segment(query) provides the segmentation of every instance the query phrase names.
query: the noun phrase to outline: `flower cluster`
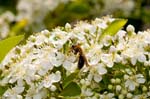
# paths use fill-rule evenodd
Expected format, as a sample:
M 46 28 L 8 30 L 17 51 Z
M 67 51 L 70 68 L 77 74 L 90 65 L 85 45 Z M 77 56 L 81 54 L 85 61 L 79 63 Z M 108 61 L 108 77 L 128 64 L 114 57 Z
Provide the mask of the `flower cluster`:
M 15 15 L 9 11 L 6 11 L 6 12 L 0 15 L 0 39 L 7 37 L 8 33 L 10 30 L 10 25 L 15 19 Z
M 107 35 L 101 40 L 100 40 L 103 30 L 107 28 L 109 24 L 116 20 L 116 19 L 108 17 L 101 18 L 97 18 L 91 22 L 79 22 L 73 27 L 67 23 L 64 27 L 60 27 L 56 28 L 51 31 L 45 30 L 30 36 L 26 43 L 26 44 L 17 46 L 12 50 L 8 54 L 0 65 L 1 76 L 0 77 L 0 86 L 6 89 L 2 96 L 3 99 L 7 98 L 20 99 L 48 99 L 46 98 L 54 99 L 61 98 L 61 92 L 64 88 L 62 86 L 64 82 L 64 78 L 66 78 L 74 73 L 76 73 L 78 69 L 78 55 L 74 54 L 71 50 L 72 46 L 79 43 L 87 60 L 87 61 L 90 66 L 86 66 L 86 64 L 80 69 L 76 77 L 72 78 L 75 83 L 81 88 L 81 94 L 77 95 L 75 99 L 124 99 L 128 98 L 137 99 L 146 98 L 150 97 L 150 80 L 149 82 L 150 74 L 150 32 L 149 30 L 141 32 L 135 33 L 134 28 L 131 24 L 127 26 L 126 30 L 120 30 L 113 36 Z
M 53 12 L 59 5 L 63 3 L 65 5 L 69 4 L 76 3 L 78 4 L 78 0 L 39 0 L 18 0 L 16 6 L 15 5 L 16 13 L 15 15 L 12 11 L 7 11 L 0 15 L 0 39 L 6 38 L 9 35 L 14 35 L 12 34 L 8 34 L 12 32 L 12 28 L 14 25 L 13 21 L 14 22 L 18 23 L 22 21 L 22 20 L 26 20 L 25 24 L 22 28 L 23 28 L 25 32 L 35 32 L 43 30 L 46 26 L 45 20 L 47 16 Z M 80 0 L 88 5 L 94 5 L 94 8 L 93 7 L 93 6 L 89 6 L 90 8 L 92 7 L 93 9 L 89 9 L 92 11 L 87 13 L 87 16 L 90 18 L 92 12 L 94 16 L 107 14 L 111 14 L 119 10 L 126 14 L 129 15 L 134 8 L 135 2 L 132 0 L 111 0 L 102 0 L 101 3 L 98 1 L 91 1 L 94 3 L 90 4 L 91 0 L 90 1 L 82 0 L 84 1 Z M 67 14 L 59 13 L 61 14 L 57 16 L 63 16 L 64 16 Z M 69 9 L 71 7 L 66 6 L 65 9 Z M 51 17 L 49 20 L 51 21 L 49 21 L 50 23 L 53 18 L 53 16 L 51 20 Z M 73 16 L 74 19 L 74 17 L 78 18 L 78 16 Z M 61 20 L 63 18 L 61 17 L 62 18 L 57 20 Z M 49 28 L 49 26 L 46 27 Z M 67 15 L 66 17 L 68 17 Z M 55 22 L 54 24 L 56 24 Z M 21 30 L 23 29 L 19 29 Z
M 23 20 L 26 20 L 25 27 L 24 25 L 23 29 L 24 27 L 27 32 L 29 29 L 35 32 L 35 31 L 42 30 L 44 27 L 44 18 L 51 12 L 49 11 L 53 11 L 60 3 L 66 3 L 70 0 L 43 0 L 45 1 L 41 0 L 18 0 L 18 2 L 16 6 L 17 13 L 16 16 L 13 12 L 9 11 L 4 12 L 1 16 L 0 14 L 0 39 L 2 39 L 8 36 L 11 31 L 12 26 L 11 28 L 13 22 L 19 22 Z
M 108 13 L 106 14 L 111 13 L 113 12 L 114 14 L 115 10 L 121 10 L 125 16 L 129 16 L 134 8 L 135 8 L 135 2 L 132 0 L 125 0 L 127 1 L 121 0 L 105 0 L 103 1 L 105 5 L 102 12 L 104 13 Z M 116 5 L 118 6 L 113 6 Z
M 30 28 L 34 29 L 33 30 L 33 31 L 37 30 L 36 31 L 40 30 L 44 28 L 44 19 L 46 16 L 47 15 L 51 12 L 49 11 L 53 11 L 60 3 L 66 3 L 70 0 L 43 0 L 45 1 L 41 0 L 19 0 L 18 3 L 17 8 L 16 6 L 18 13 L 16 17 L 16 21 L 17 20 L 27 19 L 29 26 L 28 25 L 28 29 L 30 25 Z

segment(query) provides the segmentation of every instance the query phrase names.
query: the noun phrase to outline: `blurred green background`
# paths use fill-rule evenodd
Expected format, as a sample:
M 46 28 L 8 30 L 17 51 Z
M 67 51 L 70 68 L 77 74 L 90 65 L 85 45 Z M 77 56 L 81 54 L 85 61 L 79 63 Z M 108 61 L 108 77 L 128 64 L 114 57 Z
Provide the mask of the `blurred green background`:
M 138 31 L 144 30 L 150 28 L 150 0 L 0 0 L 0 39 L 3 39 L 10 36 L 17 35 L 24 33 L 25 33 L 27 37 L 33 33 L 36 32 L 46 29 L 50 30 L 58 26 L 64 26 L 66 22 L 67 23 L 71 23 L 72 25 L 78 21 L 79 20 L 89 20 L 94 19 L 97 17 L 101 17 L 107 15 L 111 15 L 114 17 L 120 18 L 124 18 L 128 19 L 128 24 L 131 24 L 135 26 L 135 30 Z

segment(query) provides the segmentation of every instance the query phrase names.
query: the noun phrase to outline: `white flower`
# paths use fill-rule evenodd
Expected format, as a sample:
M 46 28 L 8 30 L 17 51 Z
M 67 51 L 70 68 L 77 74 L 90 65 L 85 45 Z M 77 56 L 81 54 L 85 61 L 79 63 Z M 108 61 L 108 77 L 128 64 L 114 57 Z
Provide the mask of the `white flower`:
M 150 31 L 143 31 L 145 32 L 141 34 L 141 35 L 143 39 L 146 44 L 150 44 L 150 39 L 149 35 L 150 35 L 149 33 Z
M 136 64 L 137 60 L 141 62 L 145 62 L 146 61 L 146 56 L 144 55 L 144 51 L 143 48 L 139 48 L 138 45 L 135 44 L 133 44 L 134 42 L 132 42 L 132 44 L 129 44 L 128 48 L 126 48 L 122 53 L 123 56 L 125 56 L 126 58 L 130 58 L 131 59 L 131 63 L 134 65 Z M 131 42 L 130 42 L 131 43 Z
M 60 81 L 61 79 L 61 77 L 60 73 L 61 75 L 60 71 L 56 71 L 56 72 L 49 75 L 44 78 L 43 82 L 43 86 L 47 88 L 52 86 L 52 84 Z
M 103 75 L 107 73 L 107 70 L 104 66 L 104 64 L 99 64 L 95 67 L 97 67 L 97 72 L 98 70 L 99 75 Z
M 9 11 L 7 11 L 3 13 L 0 15 L 0 40 L 8 36 L 9 31 L 10 33 L 10 27 L 11 29 L 10 24 L 10 23 L 14 21 L 15 19 L 15 17 L 13 13 Z
M 85 89 L 83 89 L 82 91 L 82 95 L 83 94 L 86 96 L 92 96 L 93 94 L 92 90 L 89 88 Z
M 52 32 L 54 33 L 51 33 L 51 35 L 49 39 L 49 43 L 50 41 L 54 46 L 55 47 L 58 49 L 62 48 L 63 46 L 67 41 L 70 37 L 72 35 L 68 35 L 68 33 L 64 31 L 61 31 L 60 29 L 56 29 Z
M 114 62 L 118 63 L 124 60 L 123 59 L 121 56 L 122 55 L 116 54 L 114 56 Z
M 134 95 L 133 99 L 143 99 L 141 98 L 146 99 L 147 99 L 148 96 L 145 94 L 140 94 L 138 95 Z
M 128 78 L 130 79 L 127 79 L 125 83 L 125 87 L 127 87 L 130 91 L 134 91 L 137 85 L 138 86 L 140 84 L 144 84 L 145 83 L 145 79 L 143 75 L 141 74 L 136 74 L 138 75 L 133 75 Z
M 94 74 L 94 81 L 96 82 L 100 82 L 102 80 L 102 76 L 98 74 Z
M 110 35 L 106 35 L 102 40 L 102 44 L 105 46 L 110 46 L 111 44 L 112 39 L 113 39 Z
M 16 86 L 12 88 L 7 90 L 4 94 L 4 96 L 3 94 L 4 98 L 15 99 L 23 99 L 23 98 L 20 94 L 24 91 L 24 87 Z
M 112 45 L 111 47 L 110 45 L 109 53 L 117 52 L 115 51 L 117 50 L 116 47 Z
M 56 8 L 59 4 L 59 3 L 63 2 L 62 3 L 64 2 L 60 0 L 55 1 L 55 2 L 52 0 L 44 0 L 46 1 L 38 0 L 39 1 L 35 0 L 31 0 L 33 1 L 27 0 L 19 0 L 17 4 L 17 12 L 18 10 L 17 20 L 20 20 L 25 18 L 26 19 L 31 23 L 29 24 L 36 23 L 42 24 L 45 17 L 50 11 L 54 10 L 54 8 Z M 68 1 L 69 0 L 65 1 L 68 2 Z
M 45 75 L 48 71 L 53 69 L 54 65 L 52 65 L 52 64 L 48 58 L 46 60 L 46 56 L 45 59 L 41 59 L 41 60 L 39 64 L 41 68 L 39 69 L 38 74 L 43 75 Z M 37 63 L 37 65 L 38 65 L 38 64 Z
M 123 30 L 119 30 L 117 33 L 117 35 L 119 40 L 123 39 L 124 36 L 125 38 L 126 33 L 127 32 Z
M 67 57 L 66 55 L 65 59 L 63 63 L 63 66 L 67 71 L 72 73 L 73 72 L 76 70 L 77 66 L 75 63 L 76 57 L 72 55 L 72 56 Z
M 128 89 L 132 91 L 135 90 L 136 83 L 132 80 L 127 80 L 125 83 L 125 87 L 126 87 L 130 88 Z
M 40 86 L 36 86 L 33 84 L 31 85 L 30 86 L 28 90 L 27 89 L 27 94 L 25 95 L 25 99 L 40 99 L 44 98 L 45 99 L 47 96 L 47 91 L 44 89 L 37 88 Z
M 87 77 L 90 77 L 91 80 L 92 76 L 95 82 L 100 82 L 102 79 L 102 75 L 106 74 L 107 72 L 107 71 L 104 66 L 103 64 L 100 64 L 96 65 L 92 67 L 90 67 L 90 76 Z
M 102 46 L 97 46 L 97 44 L 95 44 L 90 47 L 91 48 L 87 54 L 86 55 L 89 61 L 90 66 L 91 65 L 95 65 L 99 63 L 101 55 L 100 57 L 101 52 L 102 54 L 101 50 Z
M 53 52 L 48 55 L 51 63 L 53 63 L 51 64 L 57 67 L 59 67 L 61 64 L 62 66 L 62 64 L 64 60 L 64 54 L 63 54 L 59 52 Z
M 17 81 L 18 80 L 23 79 L 28 83 L 30 83 L 32 79 L 34 76 L 33 76 L 35 72 L 35 71 L 30 63 L 29 67 L 24 66 L 23 65 L 23 67 L 20 66 L 22 64 L 17 64 L 19 65 L 15 67 L 14 65 L 14 68 L 11 69 L 15 69 L 10 72 L 10 76 L 9 83 L 13 83 Z M 24 67 L 26 67 L 24 68 L 23 68 Z
M 116 48 L 119 52 L 121 49 L 121 51 L 125 49 L 126 47 L 126 41 L 124 39 L 120 39 L 117 45 L 116 44 Z
M 45 35 L 44 36 L 42 32 L 41 35 L 37 35 L 34 40 L 34 44 L 37 45 L 37 46 L 42 44 L 45 40 L 46 39 L 47 39 Z M 41 32 L 47 31 L 45 30 Z
M 105 29 L 107 27 L 107 23 L 102 21 L 102 20 L 98 19 L 95 20 L 97 21 L 101 21 L 98 25 L 98 27 L 99 27 L 103 29 Z
M 145 83 L 145 80 L 143 75 L 141 74 L 137 74 L 136 77 L 136 82 L 141 83 L 141 84 Z
M 100 95 L 100 99 L 112 99 L 116 99 L 112 97 L 114 97 L 114 94 L 112 93 L 106 93 L 108 94 Z
M 102 62 L 108 66 L 109 67 L 113 67 L 114 64 L 113 59 L 113 54 L 101 54 L 101 58 Z

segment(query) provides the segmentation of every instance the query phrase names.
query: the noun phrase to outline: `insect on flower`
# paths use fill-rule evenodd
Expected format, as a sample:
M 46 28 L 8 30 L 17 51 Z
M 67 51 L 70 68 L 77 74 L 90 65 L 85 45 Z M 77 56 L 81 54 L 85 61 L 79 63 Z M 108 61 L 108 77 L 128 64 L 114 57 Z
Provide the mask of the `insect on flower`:
M 90 66 L 88 63 L 87 59 L 84 53 L 83 52 L 82 48 L 81 48 L 80 44 L 76 44 L 78 45 L 72 45 L 72 48 L 71 49 L 76 56 L 78 53 L 78 68 L 81 69 L 84 65 L 85 64 L 87 65 L 85 66 Z

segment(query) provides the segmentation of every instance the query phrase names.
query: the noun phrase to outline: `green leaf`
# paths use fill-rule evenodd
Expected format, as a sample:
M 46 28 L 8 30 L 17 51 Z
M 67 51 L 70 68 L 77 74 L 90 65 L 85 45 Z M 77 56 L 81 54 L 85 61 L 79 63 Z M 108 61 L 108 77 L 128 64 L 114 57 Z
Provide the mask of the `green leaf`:
M 0 96 L 2 96 L 7 89 L 7 87 L 0 86 Z
M 71 3 L 68 8 L 68 11 L 72 13 L 80 14 L 84 14 L 88 13 L 90 9 L 89 8 L 88 4 L 80 2 L 75 2 L 77 3 Z
M 112 69 L 115 70 L 119 71 L 120 70 L 122 69 L 123 71 L 126 67 L 127 69 L 127 66 L 121 63 L 115 63 Z
M 100 42 L 104 37 L 104 36 L 108 35 L 112 36 L 116 34 L 127 22 L 127 19 L 118 19 L 114 20 L 111 24 L 110 22 L 110 25 L 105 29 L 104 30 L 100 36 L 99 39 Z
M 75 79 L 78 74 L 78 72 L 76 72 L 71 74 L 65 78 L 62 85 L 63 85 L 63 89 L 64 88 Z
M 77 96 L 81 94 L 81 90 L 77 83 L 73 82 L 70 82 L 62 91 L 60 94 L 60 96 L 67 97 L 72 97 Z
M 24 35 L 18 35 L 20 36 L 16 36 L 8 38 L 4 40 L 1 40 L 0 43 L 0 62 L 1 62 L 7 53 L 15 46 L 24 38 Z
M 9 36 L 14 36 L 21 32 L 21 31 L 28 23 L 27 19 L 23 19 L 21 20 L 14 25 L 11 29 L 9 33 Z

